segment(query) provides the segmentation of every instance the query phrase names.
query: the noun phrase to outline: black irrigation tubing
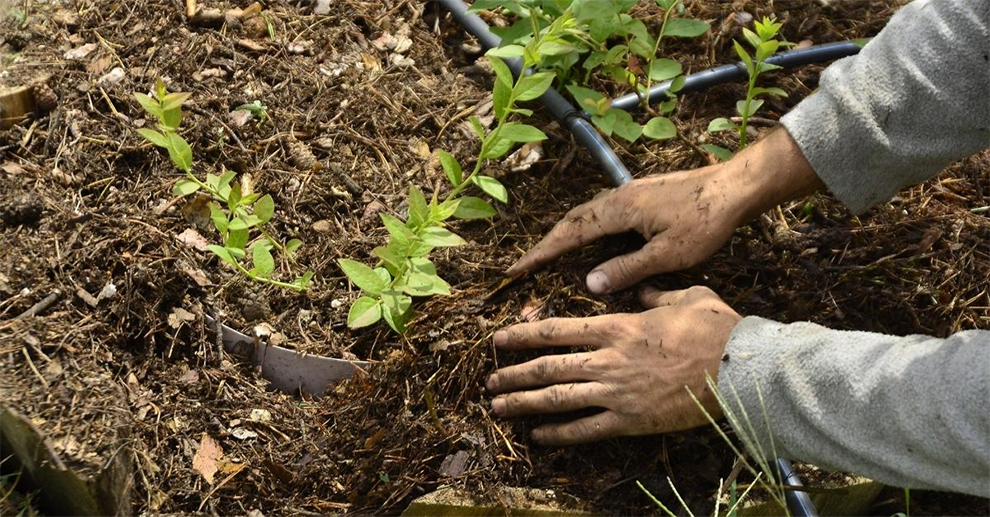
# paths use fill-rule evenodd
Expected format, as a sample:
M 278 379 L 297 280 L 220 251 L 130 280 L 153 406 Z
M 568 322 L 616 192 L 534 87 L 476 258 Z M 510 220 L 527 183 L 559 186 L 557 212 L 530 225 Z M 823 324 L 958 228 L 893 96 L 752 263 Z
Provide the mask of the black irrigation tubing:
M 785 69 L 811 64 L 825 62 L 857 54 L 861 50 L 861 45 L 851 41 L 824 44 L 777 54 L 766 59 L 767 63 L 778 65 Z M 717 85 L 748 79 L 748 73 L 744 64 L 740 61 L 687 75 L 683 86 L 676 94 L 698 92 Z M 611 107 L 632 111 L 637 110 L 642 100 L 637 94 L 633 93 L 612 100 Z M 649 92 L 649 103 L 667 100 L 672 80 L 667 80 L 651 88 Z
M 603 169 L 606 176 L 617 186 L 631 181 L 631 174 L 612 149 L 588 120 L 584 112 L 577 109 L 554 90 L 548 90 L 539 100 L 575 137 L 592 155 Z M 862 45 L 848 41 L 823 44 L 770 56 L 766 61 L 786 69 L 804 65 L 829 61 L 856 54 L 860 51 Z M 787 505 L 792 514 L 799 517 L 817 517 L 818 513 L 808 493 L 802 490 L 803 485 L 789 460 L 778 458 L 776 462 L 777 472 L 783 484 L 791 488 L 784 493 Z M 721 84 L 746 79 L 748 75 L 744 63 L 738 62 L 688 75 L 678 94 L 697 92 Z M 475 14 L 468 12 L 468 6 L 461 0 L 437 0 L 455 18 L 465 31 L 477 38 L 484 48 L 494 48 L 499 46 L 500 38 L 491 32 L 485 22 Z M 615 99 L 610 106 L 630 111 L 637 109 L 641 101 L 635 93 Z M 664 81 L 649 90 L 649 99 L 651 103 L 666 99 L 672 81 Z M 515 74 L 522 73 L 520 60 L 516 59 L 506 61 Z

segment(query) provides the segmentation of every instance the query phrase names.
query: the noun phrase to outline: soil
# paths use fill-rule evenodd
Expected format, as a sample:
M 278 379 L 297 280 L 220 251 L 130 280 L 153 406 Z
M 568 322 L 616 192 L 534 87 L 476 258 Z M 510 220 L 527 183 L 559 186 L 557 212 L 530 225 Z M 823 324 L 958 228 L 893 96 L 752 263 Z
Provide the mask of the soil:
M 547 489 L 588 500 L 599 513 L 658 513 L 634 484 L 638 479 L 660 499 L 672 501 L 667 476 L 694 511 L 709 512 L 720 480 L 732 470 L 733 455 L 713 430 L 614 440 L 570 448 L 537 447 L 526 437 L 534 419 L 504 421 L 491 418 L 482 380 L 499 365 L 523 361 L 528 355 L 495 353 L 489 338 L 496 329 L 521 319 L 522 308 L 537 305 L 542 316 L 583 316 L 640 310 L 631 291 L 598 298 L 586 292 L 582 277 L 604 258 L 640 245 L 634 237 L 617 236 L 574 253 L 529 278 L 502 287 L 503 271 L 569 210 L 608 187 L 587 154 L 539 109 L 533 121 L 549 135 L 540 161 L 523 173 L 497 163 L 489 172 L 505 183 L 513 199 L 490 221 L 456 223 L 468 246 L 434 252 L 433 259 L 455 294 L 417 302 L 415 323 L 401 339 L 382 326 L 354 332 L 345 328 L 347 306 L 356 296 L 333 261 L 345 257 L 369 261 L 371 249 L 387 239 L 376 212 L 402 214 L 410 182 L 429 194 L 446 186 L 435 153 L 442 148 L 469 163 L 478 145 L 462 123 L 490 97 L 491 78 L 476 61 L 481 52 L 436 5 L 417 2 L 330 2 L 328 14 L 316 14 L 312 5 L 266 1 L 262 17 L 216 25 L 190 23 L 179 1 L 70 1 L 32 4 L 25 20 L 8 11 L 0 27 L 0 87 L 45 72 L 40 111 L 30 120 L 0 132 L 0 351 L 3 401 L 32 419 L 71 466 L 92 473 L 121 449 L 133 455 L 133 512 L 398 513 L 413 499 L 447 483 L 485 494 L 502 485 Z M 742 313 L 787 321 L 810 320 L 833 328 L 944 336 L 963 329 L 990 328 L 988 232 L 990 195 L 990 154 L 983 152 L 857 218 L 824 192 L 782 207 L 739 229 L 722 251 L 698 267 L 652 280 L 663 289 L 708 285 Z M 176 237 L 195 224 L 195 206 L 173 199 L 170 186 L 180 177 L 164 153 L 144 142 L 134 130 L 147 122 L 132 92 L 147 92 L 158 76 L 174 91 L 193 91 L 182 133 L 195 149 L 197 175 L 231 169 L 256 191 L 273 195 L 277 208 L 270 230 L 283 239 L 303 239 L 297 260 L 317 277 L 304 295 L 252 283 Z M 711 37 L 672 43 L 666 50 L 693 71 L 732 61 L 731 38 L 738 34 L 739 11 L 780 16 L 787 40 L 822 42 L 876 35 L 898 2 L 759 1 L 726 3 L 688 2 L 688 13 L 714 22 Z M 206 313 L 246 332 L 265 322 L 291 347 L 310 353 L 377 361 L 374 367 L 320 398 L 274 392 L 250 365 L 216 354 L 214 337 L 202 323 Z M 615 147 L 636 177 L 696 167 L 710 162 L 697 148 L 709 120 L 730 112 L 743 87 L 728 85 L 685 98 L 673 116 L 684 139 Z M 822 66 L 810 66 L 771 79 L 791 96 L 767 103 L 762 116 L 776 119 L 814 90 Z M 988 500 L 954 495 L 911 494 L 912 514 L 988 514 Z M 211 486 L 192 465 L 205 435 L 219 443 L 228 461 Z M 229 112 L 256 99 L 267 105 L 267 120 L 236 125 Z M 408 35 L 412 45 L 402 53 L 375 47 L 382 35 Z M 13 319 L 54 292 L 61 296 L 37 316 Z M 282 263 L 276 274 L 287 280 L 300 271 Z M 90 44 L 90 53 L 72 60 L 65 54 Z M 644 6 L 640 14 L 655 24 L 656 14 Z

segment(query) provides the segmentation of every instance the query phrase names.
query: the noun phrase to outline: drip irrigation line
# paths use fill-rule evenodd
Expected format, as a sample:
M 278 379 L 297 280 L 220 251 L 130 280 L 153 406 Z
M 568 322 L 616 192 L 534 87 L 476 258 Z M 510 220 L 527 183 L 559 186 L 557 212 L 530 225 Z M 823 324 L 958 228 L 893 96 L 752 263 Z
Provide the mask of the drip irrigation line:
M 540 97 L 540 101 L 561 124 L 572 133 L 577 141 L 586 148 L 603 169 L 605 174 L 614 185 L 618 186 L 632 181 L 632 175 L 613 150 L 598 131 L 584 115 L 582 110 L 576 108 L 555 90 L 550 89 Z M 437 0 L 453 16 L 465 31 L 477 38 L 485 49 L 498 47 L 501 41 L 499 37 L 490 31 L 488 25 L 476 14 L 468 12 L 468 7 L 462 0 Z M 523 73 L 521 61 L 517 59 L 507 59 L 506 62 L 515 75 Z
M 812 501 L 808 492 L 801 490 L 786 490 L 784 496 L 788 507 L 793 514 L 802 517 L 818 517 L 817 509 Z M 804 486 L 790 461 L 782 458 L 778 458 L 776 464 L 779 476 L 783 484 L 790 487 L 797 488 Z
M 617 186 L 627 183 L 633 178 L 614 151 L 588 119 L 587 114 L 577 109 L 556 91 L 551 89 L 539 98 L 541 102 L 574 136 L 577 141 L 586 148 L 603 169 L 606 176 Z M 818 45 L 771 56 L 766 61 L 786 69 L 804 65 L 829 61 L 856 54 L 862 49 L 860 44 L 849 41 Z M 687 75 L 679 94 L 701 91 L 716 85 L 746 79 L 748 75 L 744 63 L 738 62 Z M 475 37 L 485 49 L 499 47 L 500 38 L 491 32 L 487 24 L 475 14 L 468 12 L 468 6 L 461 0 L 437 0 L 451 14 L 464 30 Z M 784 495 L 789 509 L 797 517 L 817 517 L 818 512 L 806 491 L 790 490 Z M 782 482 L 789 487 L 804 487 L 788 459 L 778 458 L 776 464 Z M 610 106 L 630 111 L 637 109 L 641 100 L 635 93 L 614 100 Z M 649 90 L 649 99 L 651 103 L 666 99 L 672 81 L 664 81 Z M 514 74 L 526 73 L 519 59 L 508 59 L 507 63 Z
M 811 64 L 829 61 L 857 54 L 862 45 L 851 41 L 844 41 L 817 45 L 810 47 L 776 54 L 766 59 L 766 62 L 786 69 Z M 701 91 L 714 86 L 730 82 L 742 81 L 748 78 L 748 73 L 742 61 L 686 75 L 683 87 L 676 94 L 681 94 Z M 612 101 L 611 107 L 632 111 L 638 109 L 641 101 L 637 94 L 631 93 L 618 98 Z M 672 80 L 667 80 L 651 88 L 649 92 L 649 103 L 654 103 L 667 100 Z

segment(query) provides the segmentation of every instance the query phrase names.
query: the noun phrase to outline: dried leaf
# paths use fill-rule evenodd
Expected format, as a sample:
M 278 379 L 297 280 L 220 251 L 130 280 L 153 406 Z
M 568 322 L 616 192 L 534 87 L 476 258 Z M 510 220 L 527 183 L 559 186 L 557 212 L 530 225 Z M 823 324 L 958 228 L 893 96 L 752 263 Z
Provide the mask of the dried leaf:
M 193 469 L 200 473 L 207 482 L 212 485 L 214 482 L 214 477 L 218 470 L 218 462 L 223 454 L 221 446 L 207 434 L 203 433 L 201 441 L 193 460 Z
M 180 327 L 186 322 L 190 322 L 195 320 L 195 315 L 192 313 L 180 307 L 175 307 L 167 318 L 169 326 L 174 329 L 178 329 Z
M 208 251 L 208 242 L 199 232 L 192 228 L 188 228 L 174 238 L 178 241 L 183 244 L 193 248 L 199 251 Z

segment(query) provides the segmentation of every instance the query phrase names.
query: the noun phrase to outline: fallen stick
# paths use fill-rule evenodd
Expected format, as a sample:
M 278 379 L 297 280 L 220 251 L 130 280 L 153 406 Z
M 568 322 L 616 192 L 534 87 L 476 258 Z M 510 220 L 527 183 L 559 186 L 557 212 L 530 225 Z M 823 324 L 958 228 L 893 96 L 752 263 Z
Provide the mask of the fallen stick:
M 35 316 L 50 307 L 61 295 L 61 291 L 56 290 L 45 298 L 34 305 L 19 315 L 16 319 L 22 319 L 28 317 Z

